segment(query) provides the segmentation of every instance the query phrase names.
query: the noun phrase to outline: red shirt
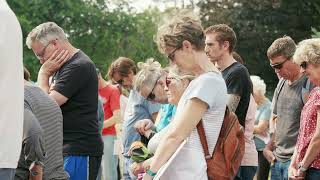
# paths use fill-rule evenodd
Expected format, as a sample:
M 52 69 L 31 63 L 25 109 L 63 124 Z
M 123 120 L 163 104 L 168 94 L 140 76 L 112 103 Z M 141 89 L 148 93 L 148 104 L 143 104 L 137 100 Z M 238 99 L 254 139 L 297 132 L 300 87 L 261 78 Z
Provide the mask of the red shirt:
M 298 163 L 302 161 L 305 155 L 310 142 L 316 130 L 317 122 L 317 110 L 319 109 L 320 103 L 320 87 L 315 87 L 311 92 L 309 96 L 309 98 L 306 104 L 305 104 L 301 113 L 301 117 L 299 134 L 297 142 L 297 150 L 298 154 L 296 159 Z M 319 154 L 310 166 L 311 167 L 318 169 L 320 169 L 320 154 Z
M 108 85 L 98 90 L 100 97 L 101 97 L 104 109 L 104 121 L 105 121 L 113 116 L 113 111 L 120 109 L 120 92 L 118 88 L 119 87 L 113 86 L 115 85 L 108 84 Z M 116 135 L 115 125 L 113 125 L 107 128 L 103 128 L 102 135 Z

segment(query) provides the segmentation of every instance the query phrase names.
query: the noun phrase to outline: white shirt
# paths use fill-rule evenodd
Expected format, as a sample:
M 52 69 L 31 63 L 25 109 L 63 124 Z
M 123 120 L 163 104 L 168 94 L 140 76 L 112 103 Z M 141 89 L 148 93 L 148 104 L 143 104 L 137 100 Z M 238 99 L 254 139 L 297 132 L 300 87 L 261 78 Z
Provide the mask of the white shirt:
M 1 62 L 0 69 L 0 142 L 0 168 L 16 168 L 20 154 L 22 141 L 23 123 L 23 103 L 24 93 L 23 84 L 24 86 L 23 77 L 23 69 L 22 54 L 23 50 L 22 45 L 23 38 L 22 37 L 22 32 L 18 21 L 15 15 L 4 0 L 0 0 L 0 20 L 1 24 L 0 29 L 0 58 Z
M 179 102 L 177 109 L 176 116 L 183 111 L 185 104 L 186 106 L 187 101 L 193 98 L 197 98 L 206 103 L 209 107 L 202 117 L 204 127 L 209 148 L 209 152 L 212 154 L 214 148 L 218 138 L 224 117 L 227 100 L 227 89 L 224 80 L 220 74 L 211 72 L 201 75 L 191 82 L 183 94 Z M 205 160 L 202 146 L 196 128 L 194 128 L 188 138 L 186 143 L 160 178 L 160 179 L 173 180 L 207 180 L 207 171 L 206 173 L 207 166 Z

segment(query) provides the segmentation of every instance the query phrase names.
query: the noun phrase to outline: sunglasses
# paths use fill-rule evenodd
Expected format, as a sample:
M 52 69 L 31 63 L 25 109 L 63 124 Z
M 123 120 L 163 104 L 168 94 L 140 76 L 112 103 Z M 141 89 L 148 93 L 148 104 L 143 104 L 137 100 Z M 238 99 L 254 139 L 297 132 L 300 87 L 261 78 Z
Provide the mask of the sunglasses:
M 173 78 L 172 77 L 168 77 L 167 75 L 166 79 L 165 83 L 166 81 L 166 87 L 170 87 L 168 86 L 170 85 Z
M 120 85 L 124 84 L 123 83 L 123 79 L 119 79 L 121 80 L 115 81 Z
M 147 97 L 147 100 L 152 101 L 156 98 L 155 94 L 153 92 L 158 82 L 158 80 L 159 80 L 161 76 L 159 76 L 154 85 L 150 93 Z
M 290 59 L 287 59 L 285 60 L 284 61 L 279 63 L 273 64 L 270 63 L 270 66 L 274 69 L 281 69 L 282 68 L 284 63 Z
M 300 66 L 301 68 L 306 69 L 307 69 L 308 64 L 307 63 L 306 61 L 305 61 L 301 63 Z

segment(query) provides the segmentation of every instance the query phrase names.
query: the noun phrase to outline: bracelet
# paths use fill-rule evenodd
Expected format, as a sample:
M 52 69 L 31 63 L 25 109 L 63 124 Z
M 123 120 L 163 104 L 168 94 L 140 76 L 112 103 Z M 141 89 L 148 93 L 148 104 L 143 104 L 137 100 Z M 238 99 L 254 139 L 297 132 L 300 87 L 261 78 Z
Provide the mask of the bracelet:
M 151 177 L 155 177 L 157 173 L 154 172 L 149 169 L 146 171 L 146 175 L 147 174 Z

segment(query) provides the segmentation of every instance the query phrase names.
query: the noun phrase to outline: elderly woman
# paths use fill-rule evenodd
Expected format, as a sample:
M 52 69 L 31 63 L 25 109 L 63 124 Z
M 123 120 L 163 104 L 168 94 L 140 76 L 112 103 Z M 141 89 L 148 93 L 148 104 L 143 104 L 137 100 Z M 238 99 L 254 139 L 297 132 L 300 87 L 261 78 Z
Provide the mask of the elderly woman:
M 158 118 L 160 115 L 160 120 L 156 123 L 155 128 L 157 132 L 150 140 L 148 144 L 148 149 L 153 153 L 155 152 L 158 145 L 160 141 L 167 131 L 167 125 L 169 124 L 175 113 L 176 106 L 177 106 L 180 99 L 183 93 L 188 86 L 190 82 L 194 79 L 194 76 L 190 74 L 184 73 L 178 70 L 177 67 L 174 66 L 170 68 L 169 72 L 164 78 L 164 82 L 162 82 L 164 86 L 161 90 L 166 93 L 167 97 L 167 100 L 169 104 L 165 104 L 164 106 L 169 105 L 174 107 L 174 111 L 170 112 L 166 111 L 159 113 Z M 141 170 L 142 166 L 144 167 L 148 167 L 152 159 L 150 159 L 141 164 L 136 164 L 132 166 L 132 171 L 133 171 L 135 175 L 142 171 Z M 140 133 L 149 134 L 149 131 L 144 131 L 140 129 L 137 129 Z M 158 93 L 155 92 L 156 97 Z M 167 118 L 170 116 L 170 119 Z
M 265 158 L 263 154 L 263 150 L 265 146 L 268 142 L 270 138 L 268 132 L 269 122 L 271 115 L 271 103 L 269 99 L 265 96 L 266 90 L 266 85 L 262 79 L 258 76 L 250 76 L 253 86 L 253 95 L 254 99 L 257 104 L 257 109 L 255 117 L 254 135 L 254 139 L 257 151 L 258 151 L 258 165 L 259 163 L 257 174 L 257 179 L 260 180 L 268 179 L 270 165 L 266 158 Z
M 320 87 L 319 89 L 320 81 L 320 39 L 308 39 L 300 42 L 296 51 L 293 58 L 295 63 L 300 64 L 301 68 L 305 71 L 311 82 L 316 86 L 310 93 L 308 100 L 304 106 L 301 114 L 300 127 L 299 134 L 294 153 L 290 166 L 289 171 L 289 175 L 291 179 L 307 179 L 316 180 L 320 179 L 320 111 Z
M 143 179 L 147 180 L 151 179 L 156 175 L 159 170 L 179 148 L 177 155 L 166 170 L 160 175 L 162 179 L 171 180 L 169 179 L 178 180 L 204 180 L 208 179 L 206 162 L 202 147 L 196 127 L 199 122 L 202 121 L 208 142 L 209 152 L 213 152 L 213 150 L 217 141 L 223 120 L 227 102 L 227 91 L 225 83 L 219 71 L 208 59 L 204 50 L 204 42 L 205 38 L 200 20 L 190 15 L 186 14 L 182 16 L 173 18 L 169 23 L 161 26 L 156 37 L 159 49 L 162 53 L 166 54 L 172 63 L 177 65 L 180 71 L 192 73 L 196 77 L 189 85 L 184 92 L 179 101 L 175 116 L 168 126 L 168 131 L 160 142 L 149 168 Z M 179 147 L 184 142 L 183 146 Z

